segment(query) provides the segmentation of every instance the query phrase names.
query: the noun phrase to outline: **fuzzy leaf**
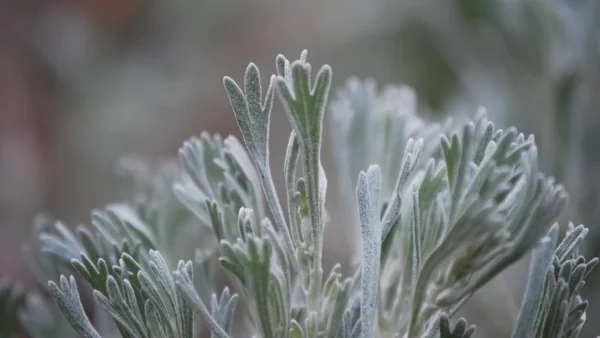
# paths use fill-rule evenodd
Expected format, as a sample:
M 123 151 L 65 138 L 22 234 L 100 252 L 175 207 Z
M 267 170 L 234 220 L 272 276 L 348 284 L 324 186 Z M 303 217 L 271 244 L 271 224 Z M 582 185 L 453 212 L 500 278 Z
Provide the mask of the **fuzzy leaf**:
M 294 132 L 302 154 L 303 166 L 305 177 L 309 224 L 306 242 L 312 252 L 312 260 L 309 274 L 310 276 L 309 285 L 305 287 L 308 291 L 307 298 L 308 306 L 311 311 L 317 311 L 320 303 L 320 292 L 323 272 L 322 266 L 323 235 L 325 219 L 325 202 L 327 186 L 327 180 L 321 162 L 322 131 L 325 108 L 331 83 L 331 68 L 327 65 L 323 66 L 317 74 L 314 83 L 311 83 L 311 66 L 306 60 L 306 51 L 304 51 L 299 59 L 290 64 L 283 56 L 279 57 L 277 62 L 279 74 L 276 81 L 279 96 Z
M 357 198 L 361 224 L 361 232 L 363 240 L 363 256 L 361 266 L 362 271 L 361 276 L 361 299 L 362 337 L 366 338 L 371 336 L 374 328 L 379 286 L 379 269 L 381 249 L 381 223 L 379 219 L 381 183 L 381 174 L 378 166 L 370 166 L 367 173 L 361 172 L 358 179 L 357 190 Z
M 85 313 L 82 306 L 74 277 L 70 276 L 68 282 L 65 276 L 60 276 L 60 286 L 51 281 L 48 284 L 49 293 L 56 302 L 68 321 L 78 334 L 86 338 L 101 338 L 100 334 L 96 331 L 90 322 Z
M 260 181 L 268 204 L 273 214 L 278 230 L 284 234 L 290 250 L 293 248 L 289 231 L 281 205 L 276 192 L 270 169 L 268 144 L 269 136 L 269 125 L 274 93 L 275 76 L 272 76 L 263 104 L 261 101 L 262 93 L 259 70 L 252 62 L 246 69 L 244 85 L 244 91 L 229 77 L 224 77 L 224 84 L 237 121 L 250 155 L 259 174 Z
M 472 336 L 476 329 L 474 325 L 467 327 L 467 321 L 462 318 L 457 322 L 453 330 L 451 327 L 449 318 L 446 314 L 442 314 L 439 319 L 440 323 L 439 326 L 440 334 L 439 338 L 469 338 Z
M 534 250 L 532 255 L 528 281 L 525 293 L 522 301 L 521 308 L 517 325 L 512 334 L 512 338 L 526 338 L 531 336 L 533 332 L 536 311 L 542 301 L 543 291 L 543 286 L 546 274 L 553 258 L 558 236 L 558 226 L 556 223 L 551 229 L 547 237 L 542 240 L 538 248 Z
M 213 317 L 196 291 L 190 273 L 185 266 L 179 266 L 178 270 L 174 272 L 174 279 L 178 289 L 187 299 L 196 312 L 207 326 L 213 335 L 219 338 L 229 338 L 228 334 Z

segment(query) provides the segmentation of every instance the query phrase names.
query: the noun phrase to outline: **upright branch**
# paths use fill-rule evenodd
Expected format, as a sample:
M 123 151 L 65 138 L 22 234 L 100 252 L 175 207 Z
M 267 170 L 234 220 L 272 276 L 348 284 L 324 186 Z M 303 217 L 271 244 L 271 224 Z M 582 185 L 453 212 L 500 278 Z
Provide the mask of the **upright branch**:
M 276 79 L 278 92 L 294 132 L 301 151 L 306 185 L 300 193 L 306 195 L 309 222 L 306 241 L 303 248 L 311 263 L 307 288 L 308 294 L 309 311 L 318 313 L 321 295 L 323 234 L 324 230 L 325 199 L 327 187 L 327 180 L 320 159 L 322 144 L 322 131 L 325 108 L 331 83 L 332 69 L 327 65 L 322 66 L 316 76 L 314 83 L 311 83 L 311 66 L 306 60 L 306 50 L 299 59 L 290 64 L 283 56 L 278 56 L 279 74 Z

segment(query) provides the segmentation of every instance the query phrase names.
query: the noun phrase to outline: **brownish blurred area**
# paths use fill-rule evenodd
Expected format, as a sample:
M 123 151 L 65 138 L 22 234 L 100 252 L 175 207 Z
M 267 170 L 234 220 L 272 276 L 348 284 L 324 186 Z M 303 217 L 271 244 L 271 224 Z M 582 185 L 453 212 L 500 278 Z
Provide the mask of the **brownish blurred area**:
M 56 113 L 56 96 L 52 72 L 32 47 L 30 38 L 37 16 L 45 5 L 41 3 L 31 1 L 15 2 L 0 2 L 0 82 L 0 186 L 0 228 L 2 232 L 0 243 L 2 253 L 0 257 L 0 272 L 20 280 L 26 280 L 30 278 L 20 258 L 20 243 L 29 231 L 28 217 L 44 204 L 50 173 L 50 164 L 53 158 L 55 141 L 53 123 Z

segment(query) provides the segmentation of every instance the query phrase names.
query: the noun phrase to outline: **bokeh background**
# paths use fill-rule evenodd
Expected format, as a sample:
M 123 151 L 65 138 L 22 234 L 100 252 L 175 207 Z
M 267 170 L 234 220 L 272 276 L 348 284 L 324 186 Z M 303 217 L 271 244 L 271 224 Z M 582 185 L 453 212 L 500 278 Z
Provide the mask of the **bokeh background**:
M 502 126 L 515 125 L 523 132 L 536 134 L 544 170 L 566 185 L 572 199 L 562 225 L 569 220 L 590 227 L 585 254 L 600 255 L 600 150 L 600 48 L 599 29 L 600 1 L 594 0 L 319 0 L 288 1 L 280 0 L 1 0 L 0 11 L 0 274 L 31 287 L 35 285 L 20 256 L 21 243 L 30 235 L 32 218 L 42 210 L 72 225 L 88 222 L 90 210 L 122 197 L 124 181 L 113 171 L 118 158 L 131 153 L 149 159 L 174 156 L 182 141 L 205 130 L 225 135 L 238 133 L 221 81 L 225 74 L 240 80 L 248 62 L 253 61 L 263 70 L 264 82 L 273 70 L 278 52 L 294 59 L 305 48 L 313 65 L 330 64 L 334 70 L 334 86 L 342 85 L 349 76 L 372 77 L 380 83 L 404 83 L 415 88 L 419 96 L 419 110 L 424 114 L 449 115 L 486 106 L 493 120 Z M 464 310 L 470 322 L 479 325 L 478 337 L 507 337 L 517 314 L 527 266 L 526 260 L 505 273 L 476 296 Z M 281 182 L 283 156 L 290 129 L 278 105 L 272 117 L 271 148 L 274 177 Z M 600 317 L 600 292 L 593 290 L 600 280 L 599 270 L 589 280 L 584 296 L 592 302 L 587 318 Z M 329 235 L 326 250 L 329 263 L 347 256 L 344 242 Z M 600 333 L 600 322 L 589 320 L 582 338 Z M 344 228 L 335 222 L 336 196 L 331 190 L 332 227 Z M 324 157 L 326 167 L 332 168 L 331 149 L 327 144 Z

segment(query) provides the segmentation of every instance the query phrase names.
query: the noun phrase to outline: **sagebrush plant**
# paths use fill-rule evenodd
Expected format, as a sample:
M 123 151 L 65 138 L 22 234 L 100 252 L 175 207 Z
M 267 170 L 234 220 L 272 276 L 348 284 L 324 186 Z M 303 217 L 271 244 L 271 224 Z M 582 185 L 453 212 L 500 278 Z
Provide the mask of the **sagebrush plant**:
M 559 245 L 556 221 L 568 201 L 564 188 L 538 170 L 536 142 L 513 129 L 499 130 L 480 111 L 475 117 L 433 124 L 416 115 L 416 97 L 410 88 L 389 86 L 380 93 L 373 82 L 351 79 L 329 107 L 337 173 L 348 216 L 340 222 L 347 232 L 358 234 L 349 275 L 344 277 L 340 263 L 324 275 L 322 262 L 325 228 L 330 221 L 326 211 L 327 177 L 321 163 L 324 123 L 332 75 L 330 66 L 322 66 L 313 79 L 306 51 L 293 63 L 281 55 L 276 58 L 276 70 L 264 95 L 258 68 L 251 63 L 246 70 L 243 87 L 227 76 L 223 81 L 246 147 L 234 137 L 202 134 L 185 142 L 179 151 L 179 162 L 160 162 L 152 166 L 130 157 L 119 167 L 135 182 L 131 199 L 92 211 L 91 227 L 80 225 L 73 231 L 62 223 L 43 216 L 36 219 L 33 238 L 24 252 L 36 277 L 45 285 L 55 304 L 36 294 L 27 295 L 4 282 L 0 291 L 0 335 L 9 336 L 20 324 L 34 337 L 195 337 L 203 325 L 216 338 L 232 337 L 234 322 L 243 327 L 241 336 L 272 337 L 470 337 L 476 329 L 461 318 L 452 327 L 451 318 L 475 292 L 509 266 L 533 251 L 529 278 L 513 338 L 577 337 L 586 319 L 587 302 L 578 295 L 586 277 L 599 260 L 580 257 L 577 249 L 588 229 L 571 225 Z M 292 127 L 284 163 L 285 203 L 280 200 L 270 170 L 269 123 L 275 95 L 281 102 Z M 80 293 L 91 293 L 95 309 L 92 319 L 85 313 Z M 219 270 L 228 278 L 230 287 L 215 291 Z

